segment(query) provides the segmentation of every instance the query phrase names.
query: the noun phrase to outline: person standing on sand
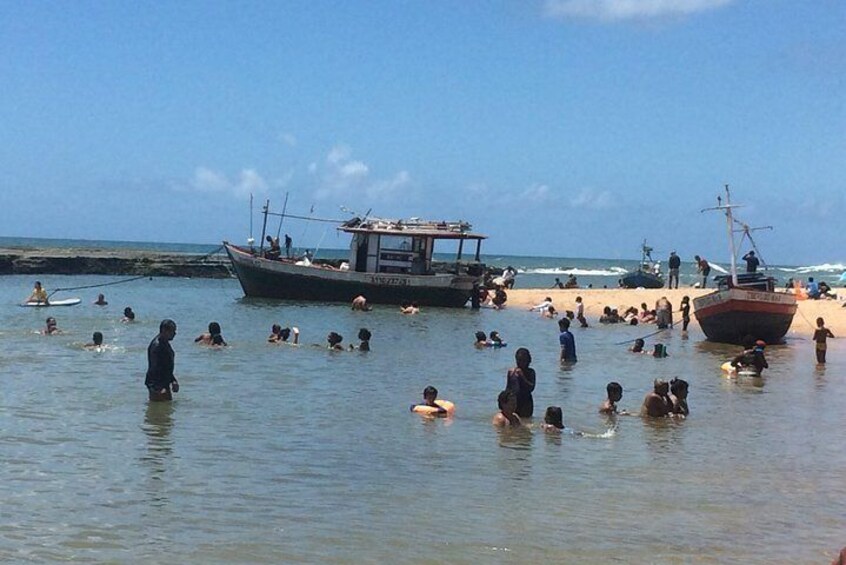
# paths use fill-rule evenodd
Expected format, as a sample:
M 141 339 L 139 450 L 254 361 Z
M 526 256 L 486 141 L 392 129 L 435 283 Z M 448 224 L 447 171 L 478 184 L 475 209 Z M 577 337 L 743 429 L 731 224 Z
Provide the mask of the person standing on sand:
M 558 321 L 560 333 L 559 335 L 560 353 L 560 363 L 576 363 L 577 361 L 575 342 L 573 334 L 569 331 L 570 323 L 569 319 L 563 318 Z
M 709 263 L 703 258 L 697 255 L 696 254 L 694 258 L 697 264 L 697 272 L 702 275 L 702 281 L 701 288 L 707 288 L 707 280 L 711 269 Z
M 149 392 L 149 401 L 172 401 L 172 393 L 179 392 L 179 384 L 174 375 L 175 353 L 170 344 L 176 334 L 177 327 L 173 320 L 165 319 L 160 324 L 160 332 L 150 343 L 147 350 L 148 366 L 145 380 L 145 384 Z
M 676 253 L 675 251 L 671 251 L 668 261 L 669 276 L 668 281 L 668 289 L 678 288 L 679 280 L 679 272 L 681 261 L 680 257 Z
M 507 375 L 506 390 L 512 391 L 515 395 L 516 401 L 516 406 L 515 411 L 520 418 L 531 418 L 533 414 L 533 400 L 532 393 L 536 385 L 536 373 L 530 366 L 532 359 L 529 350 L 525 348 L 519 348 L 515 354 L 516 367 L 509 369 Z
M 826 362 L 827 338 L 836 338 L 829 329 L 825 327 L 825 322 L 822 317 L 818 317 L 816 320 L 817 327 L 813 335 L 815 343 L 816 358 L 818 364 L 825 364 Z

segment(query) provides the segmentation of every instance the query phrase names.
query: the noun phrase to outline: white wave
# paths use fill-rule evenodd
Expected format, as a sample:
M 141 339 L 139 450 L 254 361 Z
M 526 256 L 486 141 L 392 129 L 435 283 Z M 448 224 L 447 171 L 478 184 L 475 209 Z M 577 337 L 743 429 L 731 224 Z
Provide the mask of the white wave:
M 818 272 L 826 272 L 841 273 L 846 271 L 846 265 L 839 263 L 835 264 L 825 263 L 826 264 L 798 267 L 795 272 L 805 274 L 803 273 Z
M 519 271 L 528 274 L 564 275 L 585 276 L 618 276 L 627 272 L 627 270 L 619 267 L 612 267 L 608 269 L 590 269 L 568 268 L 564 269 L 560 268 L 548 268 L 528 269 L 524 271 Z

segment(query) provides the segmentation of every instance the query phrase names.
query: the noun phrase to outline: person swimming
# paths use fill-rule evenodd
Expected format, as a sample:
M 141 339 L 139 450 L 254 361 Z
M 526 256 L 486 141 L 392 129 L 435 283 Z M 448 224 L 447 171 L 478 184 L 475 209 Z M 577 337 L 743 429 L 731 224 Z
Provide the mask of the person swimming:
M 366 299 L 363 295 L 359 295 L 354 298 L 351 304 L 351 309 L 354 311 L 370 311 L 371 308 Z
M 63 333 L 57 326 L 57 320 L 53 317 L 48 317 L 45 322 L 45 328 L 41 330 L 41 335 L 54 335 Z
M 617 402 L 621 401 L 623 394 L 623 388 L 618 382 L 611 382 L 606 385 L 607 397 L 599 409 L 599 413 L 609 415 L 613 415 L 618 414 Z
M 224 339 L 223 340 L 220 324 L 216 322 L 210 322 L 208 326 L 208 332 L 199 335 L 193 342 L 209 346 L 226 346 L 228 345 Z
M 507 345 L 502 339 L 498 331 L 491 331 L 489 335 L 489 339 L 488 343 L 490 347 L 499 348 L 504 347 Z
M 689 386 L 686 380 L 676 378 L 672 378 L 669 384 L 670 388 L 671 412 L 673 415 L 685 417 L 689 415 L 689 409 L 687 401 Z
M 439 416 L 447 416 L 448 412 L 445 408 L 437 404 L 436 402 L 438 394 L 438 390 L 432 386 L 427 386 L 423 392 L 423 403 L 420 405 L 411 405 L 410 410 L 415 411 L 416 406 L 424 406 L 429 408 L 436 409 L 432 412 L 428 412 L 432 415 Z
M 92 336 L 92 342 L 86 343 L 83 347 L 86 349 L 98 349 L 103 347 L 103 335 L 100 331 L 95 331 Z
M 102 294 L 98 294 L 97 300 L 92 303 L 95 305 L 103 306 L 108 305 L 108 303 L 105 299 L 105 298 L 104 294 L 100 293 Z
M 742 371 L 750 371 L 756 373 L 759 377 L 765 368 L 769 367 L 764 354 L 765 341 L 760 340 L 756 341 L 750 336 L 746 336 L 743 341 L 744 346 L 744 350 L 731 361 L 731 366 L 735 368 L 739 374 Z
M 563 423 L 563 416 L 562 409 L 557 406 L 548 406 L 545 412 L 544 421 L 539 428 L 546 432 L 558 433 L 562 431 L 565 427 Z
M 372 336 L 371 332 L 366 328 L 360 328 L 358 334 L 358 338 L 360 341 L 358 348 L 359 351 L 370 351 L 370 347 L 369 343 Z M 351 343 L 350 347 L 354 349 L 354 347 Z
M 672 403 L 669 397 L 669 386 L 667 382 L 661 379 L 655 379 L 653 385 L 653 390 L 645 396 L 641 410 L 641 415 L 654 418 L 660 418 L 668 416 L 672 410 Z
M 132 309 L 131 307 L 126 307 L 124 310 L 124 315 L 121 321 L 124 323 L 134 322 L 135 318 L 135 314 Z
M 647 353 L 644 351 L 645 341 L 641 338 L 636 338 L 633 345 L 629 350 L 630 352 L 635 353 Z
M 401 305 L 401 313 L 410 315 L 417 314 L 420 312 L 419 306 L 417 302 L 403 302 Z
M 327 334 L 328 349 L 336 351 L 342 351 L 345 349 L 341 344 L 343 340 L 343 336 L 334 331 Z
M 500 427 L 518 427 L 522 425 L 521 419 L 515 412 L 517 405 L 517 398 L 514 392 L 510 390 L 504 390 L 499 393 L 497 402 L 498 402 L 499 411 L 494 416 L 492 420 L 492 425 Z
M 474 346 L 479 349 L 488 347 L 490 345 L 487 339 L 487 335 L 482 331 L 476 331 L 475 334 L 475 339 Z

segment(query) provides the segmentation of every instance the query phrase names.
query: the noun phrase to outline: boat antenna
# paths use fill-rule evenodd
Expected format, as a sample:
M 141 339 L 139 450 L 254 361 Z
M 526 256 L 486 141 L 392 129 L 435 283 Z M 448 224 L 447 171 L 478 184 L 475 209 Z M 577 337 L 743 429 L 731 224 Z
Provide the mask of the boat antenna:
M 288 200 L 289 196 L 289 192 L 286 191 L 285 200 L 284 200 L 282 213 L 280 216 L 279 224 L 276 237 L 278 241 L 281 231 L 282 225 L 287 207 Z
M 254 194 L 250 193 L 250 200 L 249 207 L 250 211 L 249 218 L 250 228 L 249 233 L 248 244 L 252 247 L 254 243 L 253 232 L 253 195 Z
M 742 205 L 735 205 L 731 204 L 730 195 L 730 189 L 728 184 L 725 185 L 726 201 L 724 205 L 720 196 L 717 197 L 718 206 L 714 207 L 702 209 L 701 212 L 716 210 L 722 210 L 725 214 L 727 222 L 727 229 L 729 242 L 731 263 L 731 270 L 732 284 L 738 286 L 736 263 L 736 250 L 733 235 L 734 235 L 733 226 L 734 221 L 732 213 L 732 209 L 742 207 Z

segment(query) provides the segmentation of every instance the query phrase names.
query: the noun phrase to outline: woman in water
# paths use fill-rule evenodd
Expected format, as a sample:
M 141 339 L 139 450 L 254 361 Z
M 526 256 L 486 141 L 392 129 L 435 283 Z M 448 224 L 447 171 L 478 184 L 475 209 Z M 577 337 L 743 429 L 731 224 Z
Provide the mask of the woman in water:
M 507 374 L 506 389 L 514 392 L 517 404 L 515 411 L 522 418 L 531 418 L 533 413 L 533 400 L 532 393 L 536 385 L 536 375 L 535 370 L 530 367 L 532 359 L 529 350 L 525 348 L 519 348 L 515 354 L 516 367 L 509 369 Z
M 499 411 L 493 416 L 492 425 L 500 427 L 518 427 L 522 425 L 520 418 L 515 412 L 517 401 L 515 394 L 509 390 L 504 390 L 499 393 L 498 400 Z
M 341 344 L 343 340 L 342 336 L 336 332 L 330 332 L 327 336 L 328 348 L 329 350 L 342 351 L 345 349 Z
M 546 410 L 544 418 L 544 422 L 540 427 L 544 432 L 560 433 L 565 427 L 563 424 L 563 416 L 562 409 L 557 406 L 549 406 Z
M 674 378 L 670 382 L 670 398 L 672 406 L 672 415 L 677 416 L 686 417 L 689 413 L 689 409 L 687 401 L 689 385 L 684 379 Z
M 211 322 L 208 326 L 208 332 L 199 335 L 194 341 L 203 345 L 210 346 L 226 346 L 228 345 L 223 338 L 220 325 L 216 322 Z
M 131 307 L 126 307 L 124 310 L 124 315 L 121 321 L 121 322 L 125 323 L 129 323 L 134 321 L 135 319 L 135 314 L 132 309 Z

